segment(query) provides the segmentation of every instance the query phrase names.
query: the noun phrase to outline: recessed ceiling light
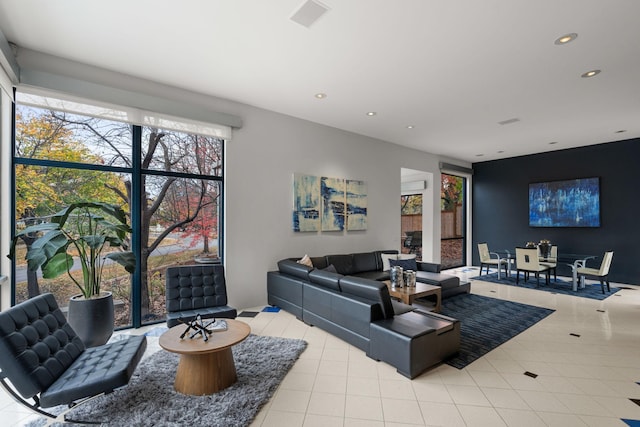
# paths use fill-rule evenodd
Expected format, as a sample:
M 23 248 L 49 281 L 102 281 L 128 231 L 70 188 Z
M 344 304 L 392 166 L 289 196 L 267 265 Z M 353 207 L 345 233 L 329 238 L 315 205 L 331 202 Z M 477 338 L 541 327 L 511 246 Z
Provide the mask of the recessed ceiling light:
M 500 154 L 505 152 L 503 151 L 505 150 L 500 150 L 496 152 Z
M 315 96 L 315 98 L 320 99 L 324 99 L 328 96 L 324 93 L 317 93 L 313 96 Z
M 483 154 L 477 154 L 474 156 L 479 157 L 481 157 L 485 155 Z
M 557 141 L 553 141 L 548 143 L 551 145 L 554 145 L 558 143 Z
M 412 125 L 407 125 L 406 128 L 409 129 L 414 129 L 414 126 Z
M 568 43 L 576 39 L 579 36 L 575 33 L 571 33 L 564 35 L 555 40 L 554 44 L 559 45 L 563 45 Z
M 374 116 L 378 113 L 374 112 L 367 112 L 366 115 L 369 116 Z
M 615 131 L 615 133 L 623 133 L 627 131 L 625 130 L 619 130 Z
M 597 75 L 602 72 L 600 71 L 602 70 L 595 69 L 597 70 L 591 70 L 582 74 L 581 77 L 584 78 L 589 78 Z

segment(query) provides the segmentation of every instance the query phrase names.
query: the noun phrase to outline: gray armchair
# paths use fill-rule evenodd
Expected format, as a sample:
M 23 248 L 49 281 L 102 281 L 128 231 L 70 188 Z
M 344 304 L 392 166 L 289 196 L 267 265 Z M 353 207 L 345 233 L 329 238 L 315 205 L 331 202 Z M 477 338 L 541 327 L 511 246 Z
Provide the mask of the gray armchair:
M 203 318 L 234 318 L 238 315 L 235 308 L 228 306 L 224 265 L 192 265 L 188 266 L 170 267 L 166 269 L 166 300 L 167 324 L 169 328 L 179 324 L 181 320 L 187 322 L 193 320 L 199 315 Z
M 86 349 L 82 341 L 67 322 L 52 294 L 48 293 L 34 297 L 0 313 L 0 385 L 18 402 L 38 414 L 59 422 L 72 421 L 66 417 L 68 409 L 57 416 L 42 409 L 62 405 L 74 406 L 127 385 L 146 348 L 146 336 L 134 336 L 108 344 Z

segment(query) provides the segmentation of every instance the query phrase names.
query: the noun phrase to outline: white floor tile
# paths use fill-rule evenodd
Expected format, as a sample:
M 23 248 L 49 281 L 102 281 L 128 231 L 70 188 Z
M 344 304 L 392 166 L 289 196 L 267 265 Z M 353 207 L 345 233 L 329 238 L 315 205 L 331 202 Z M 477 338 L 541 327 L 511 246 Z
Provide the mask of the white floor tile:
M 424 402 L 420 402 L 420 406 L 426 425 L 433 426 L 464 427 L 465 423 L 456 405 L 444 403 Z
M 457 405 L 459 411 L 467 427 L 484 427 L 488 426 L 497 427 L 507 427 L 507 426 L 499 414 L 494 408 L 464 405 Z
M 380 384 L 377 378 L 357 377 L 353 377 L 349 376 L 347 379 L 347 395 L 365 396 L 376 397 L 380 397 Z
M 384 421 L 382 409 L 382 402 L 380 397 L 375 397 L 351 395 L 346 396 L 345 418 L 363 419 L 379 421 Z
M 423 425 L 424 421 L 422 415 L 419 404 L 416 400 L 402 400 L 386 398 L 382 398 L 382 404 L 385 423 L 390 422 Z
M 530 410 L 530 407 L 521 396 L 512 389 L 496 388 L 482 388 L 483 392 L 493 407 L 502 409 L 525 410 Z
M 340 417 L 344 418 L 345 414 L 345 406 L 346 394 L 339 394 L 316 392 L 312 392 L 309 402 L 307 413 L 311 414 L 332 416 L 335 417 Z
M 578 416 L 573 414 L 566 414 L 547 412 L 538 412 L 538 416 L 544 421 L 547 426 L 552 427 L 584 427 L 588 425 Z
M 452 399 L 456 405 L 490 406 L 492 406 L 478 386 L 456 385 L 446 385 L 447 389 Z
M 529 410 L 500 408 L 496 408 L 496 410 L 504 422 L 509 427 L 545 427 L 546 425 L 542 419 L 533 411 Z

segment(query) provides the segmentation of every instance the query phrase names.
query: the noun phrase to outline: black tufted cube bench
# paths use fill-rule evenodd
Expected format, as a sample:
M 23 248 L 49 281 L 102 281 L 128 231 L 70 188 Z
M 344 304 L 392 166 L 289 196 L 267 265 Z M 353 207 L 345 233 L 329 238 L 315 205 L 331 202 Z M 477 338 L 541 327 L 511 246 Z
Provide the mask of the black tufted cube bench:
M 40 409 L 61 405 L 75 405 L 94 397 L 127 385 L 146 348 L 146 336 L 132 336 L 113 343 L 87 349 L 66 320 L 52 294 L 48 293 L 30 299 L 0 313 L 0 383 L 13 398 L 37 413 L 61 421 L 66 421 L 65 413 L 56 416 Z M 17 392 L 7 384 L 7 378 Z M 32 404 L 25 399 L 34 399 Z
M 189 266 L 170 267 L 166 269 L 166 296 L 167 326 L 170 328 L 179 324 L 181 320 L 187 322 L 195 319 L 198 314 L 203 318 L 234 318 L 238 315 L 236 309 L 228 306 L 224 265 L 193 265 Z

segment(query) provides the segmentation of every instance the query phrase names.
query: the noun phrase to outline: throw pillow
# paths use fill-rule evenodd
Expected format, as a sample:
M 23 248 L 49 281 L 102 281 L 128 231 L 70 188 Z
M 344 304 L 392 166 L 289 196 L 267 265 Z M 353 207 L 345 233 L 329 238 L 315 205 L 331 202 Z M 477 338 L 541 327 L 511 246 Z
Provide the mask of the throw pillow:
M 382 253 L 381 256 L 383 267 L 383 271 L 387 271 L 390 270 L 390 260 L 397 260 L 398 255 L 396 254 L 388 254 Z
M 332 264 L 331 264 L 326 267 L 327 268 L 322 269 L 322 270 L 333 273 L 337 273 L 337 271 L 334 265 Z
M 303 258 L 297 261 L 298 263 L 302 264 L 311 268 L 313 268 L 313 264 L 310 258 L 306 253 Z
M 417 269 L 417 264 L 415 258 L 414 259 L 396 260 L 390 260 L 390 265 L 391 267 L 395 266 L 399 266 L 403 268 L 405 270 L 411 270 L 416 271 Z
M 397 258 L 397 259 L 401 260 L 414 259 L 416 258 L 416 254 L 399 254 Z

